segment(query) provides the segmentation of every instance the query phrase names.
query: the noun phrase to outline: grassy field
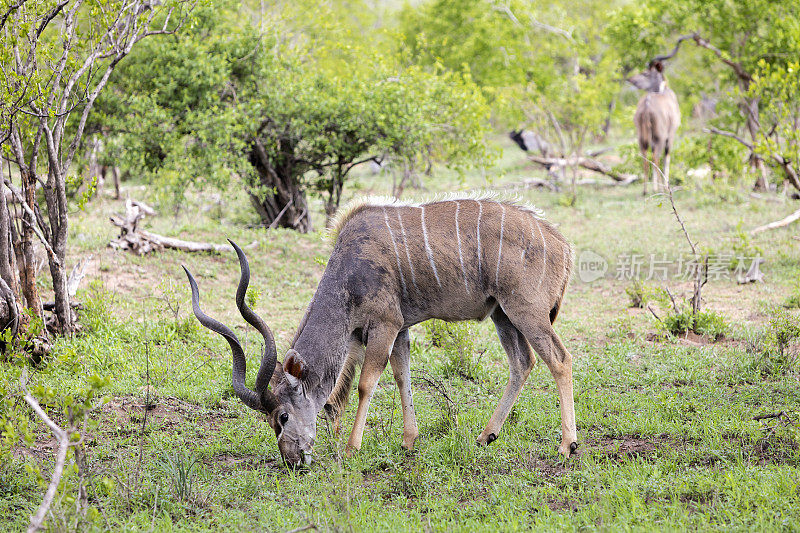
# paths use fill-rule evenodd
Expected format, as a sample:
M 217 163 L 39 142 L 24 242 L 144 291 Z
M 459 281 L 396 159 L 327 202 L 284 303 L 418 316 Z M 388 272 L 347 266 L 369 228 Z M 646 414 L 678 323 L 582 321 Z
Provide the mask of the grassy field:
M 364 530 L 418 531 L 529 530 L 800 530 L 800 429 L 780 420 L 754 421 L 753 416 L 781 411 L 800 420 L 798 343 L 790 340 L 779 358 L 768 344 L 781 312 L 798 321 L 798 310 L 778 310 L 791 294 L 800 292 L 800 247 L 796 227 L 763 233 L 751 240 L 740 232 L 779 218 L 797 206 L 758 197 L 685 188 L 674 197 L 692 239 L 714 256 L 763 254 L 765 283 L 740 286 L 730 279 L 711 280 L 704 289 L 704 307 L 725 317 L 727 331 L 715 343 L 706 338 L 680 339 L 667 334 L 648 310 L 629 307 L 624 257 L 644 256 L 646 278 L 650 253 L 676 260 L 690 251 L 667 200 L 641 197 L 641 187 L 582 187 L 575 206 L 566 206 L 563 193 L 523 190 L 520 196 L 542 208 L 581 253 L 590 250 L 609 261 L 607 276 L 590 283 L 574 278 L 555 327 L 575 358 L 575 397 L 581 454 L 565 463 L 557 456 L 560 422 L 555 385 L 544 364 L 537 364 L 498 440 L 484 449 L 474 442 L 498 401 L 507 377 L 506 360 L 490 321 L 456 327 L 442 346 L 433 346 L 431 325 L 412 329 L 412 373 L 420 435 L 414 452 L 402 451 L 400 399 L 388 368 L 372 403 L 362 450 L 349 458 L 342 453 L 355 409 L 351 401 L 341 435 L 334 437 L 321 419 L 314 466 L 295 472 L 281 467 L 273 430 L 232 394 L 228 347 L 190 317 L 188 286 L 179 265 L 186 264 L 200 281 L 205 311 L 231 325 L 247 343 L 252 381 L 260 340 L 235 311 L 234 294 L 239 271 L 234 254 L 188 254 L 166 251 L 141 258 L 105 247 L 116 234 L 107 217 L 125 206 L 109 199 L 96 199 L 72 217 L 72 260 L 92 255 L 81 292 L 83 334 L 57 343 L 51 360 L 32 376 L 33 383 L 52 388 L 56 394 L 79 390 L 93 374 L 109 377 L 108 401 L 92 414 L 97 423 L 86 437 L 91 515 L 78 529 L 149 531 Z M 282 230 L 246 229 L 255 222 L 244 194 L 193 193 L 176 215 L 168 210 L 145 222 L 152 231 L 188 239 L 248 244 L 259 311 L 275 332 L 280 354 L 285 351 L 321 275 L 330 246 L 320 232 L 302 235 Z M 44 491 L 30 466 L 51 467 L 55 443 L 42 425 L 33 444 L 15 446 L 11 461 L 0 466 L 0 530 L 22 530 Z M 535 172 L 509 147 L 491 176 L 472 174 L 461 177 L 444 172 L 411 195 L 481 188 L 506 188 Z M 362 173 L 347 191 L 349 195 L 389 193 L 391 179 Z M 71 529 L 75 503 L 64 497 L 56 503 L 50 528 Z M 679 302 L 691 294 L 691 280 L 647 281 L 653 287 L 668 287 Z M 130 184 L 125 191 L 134 199 L 151 199 L 144 187 Z M 661 300 L 653 305 L 663 318 L 670 310 Z

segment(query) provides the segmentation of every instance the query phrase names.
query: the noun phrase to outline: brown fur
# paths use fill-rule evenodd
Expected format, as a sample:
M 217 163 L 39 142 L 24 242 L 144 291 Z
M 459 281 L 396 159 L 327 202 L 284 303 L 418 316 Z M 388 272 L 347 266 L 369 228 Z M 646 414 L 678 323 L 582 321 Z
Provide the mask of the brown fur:
M 680 111 L 675 93 L 667 85 L 663 72 L 663 65 L 659 60 L 649 66 L 648 70 L 628 79 L 632 84 L 648 92 L 639 101 L 634 117 L 640 151 L 643 161 L 643 174 L 644 193 L 647 194 L 647 185 L 652 177 L 656 191 L 668 187 L 670 154 L 677 130 L 680 124 Z M 664 158 L 664 166 L 663 170 L 658 166 L 662 157 Z M 649 152 L 653 153 L 650 161 Z
M 572 397 L 571 357 L 550 327 L 558 314 L 570 278 L 573 261 L 572 247 L 553 226 L 541 219 L 537 210 L 514 202 L 492 198 L 450 198 L 419 205 L 363 199 L 343 212 L 331 227 L 336 241 L 333 256 L 353 253 L 368 269 L 353 264 L 354 286 L 344 285 L 355 305 L 347 319 L 354 324 L 368 324 L 369 332 L 359 386 L 359 405 L 348 449 L 359 449 L 369 402 L 382 369 L 390 361 L 401 391 L 404 416 L 404 445 L 410 448 L 417 433 L 409 385 L 407 347 L 398 346 L 399 336 L 411 325 L 432 318 L 453 321 L 484 318 L 491 315 L 509 357 L 511 376 L 503 398 L 478 442 L 485 443 L 493 441 L 519 393 L 534 361 L 531 346 L 543 358 L 554 374 L 562 402 L 563 441 L 560 449 L 567 457 L 573 450 L 576 438 Z M 357 359 L 351 347 L 328 403 L 331 415 L 339 414 L 349 391 Z M 365 276 L 380 275 L 379 290 L 362 294 L 362 287 L 373 287 Z

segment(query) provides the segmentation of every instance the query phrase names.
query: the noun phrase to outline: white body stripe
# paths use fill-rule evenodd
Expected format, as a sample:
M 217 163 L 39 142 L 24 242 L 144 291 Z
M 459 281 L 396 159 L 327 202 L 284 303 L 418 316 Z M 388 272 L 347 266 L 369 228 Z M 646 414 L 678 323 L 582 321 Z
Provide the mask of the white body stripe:
M 496 268 L 495 285 L 499 287 L 499 271 L 501 260 L 503 241 L 504 228 L 505 208 L 503 204 L 499 203 L 501 210 L 501 224 L 499 241 L 498 252 L 498 256 Z
M 461 269 L 465 287 L 467 294 L 470 294 L 470 291 L 467 278 L 464 262 L 460 237 L 459 220 L 459 216 L 460 204 L 458 201 L 454 201 L 456 205 L 455 221 L 459 258 Z
M 387 212 L 384 206 L 383 211 L 386 226 L 389 232 L 391 240 L 393 245 L 396 258 L 397 266 L 400 277 L 401 284 L 403 289 L 404 296 L 407 296 L 407 289 L 402 269 L 398 250 L 396 241 L 392 230 L 390 226 Z
M 541 226 L 538 221 L 535 221 L 540 236 L 542 241 L 543 260 L 542 265 L 542 271 L 539 280 L 537 284 L 537 290 L 541 285 L 545 276 L 547 263 L 546 244 L 545 239 L 541 230 Z
M 411 276 L 412 283 L 414 286 L 415 290 L 419 291 L 417 284 L 416 284 L 414 267 L 411 259 L 410 254 L 408 247 L 406 235 L 401 215 L 401 209 L 396 209 L 398 221 L 399 222 L 407 259 L 409 265 Z
M 421 222 L 423 233 L 424 242 L 427 253 L 437 284 L 441 287 L 441 283 L 435 264 L 432 250 L 429 243 L 425 221 L 425 206 L 421 206 Z
M 482 254 L 480 236 L 480 226 L 482 214 L 482 204 L 479 200 L 475 200 L 478 205 L 479 209 L 477 224 L 477 249 L 478 271 L 478 275 L 479 281 L 482 277 L 481 258 Z

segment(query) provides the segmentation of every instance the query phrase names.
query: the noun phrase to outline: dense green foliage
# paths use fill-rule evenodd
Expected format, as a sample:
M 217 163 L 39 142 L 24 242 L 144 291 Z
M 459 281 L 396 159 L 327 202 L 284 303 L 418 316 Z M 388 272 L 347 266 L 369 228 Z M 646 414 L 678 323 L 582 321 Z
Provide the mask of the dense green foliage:
M 344 180 L 354 166 L 368 159 L 392 159 L 395 164 L 421 167 L 437 161 L 459 169 L 485 162 L 488 155 L 483 139 L 488 111 L 480 93 L 467 76 L 443 70 L 428 72 L 412 66 L 400 67 L 390 55 L 374 52 L 357 43 L 343 45 L 352 35 L 334 23 L 319 35 L 305 35 L 303 39 L 280 38 L 260 31 L 255 23 L 246 23 L 247 14 L 233 8 L 225 9 L 216 6 L 198 11 L 194 26 L 174 40 L 155 42 L 139 49 L 114 80 L 114 93 L 103 104 L 104 115 L 95 117 L 99 124 L 111 124 L 112 132 L 119 133 L 120 163 L 133 172 L 159 176 L 157 183 L 180 195 L 188 184 L 225 186 L 233 175 L 242 180 L 247 191 L 262 204 L 276 193 L 275 174 L 301 191 L 309 189 L 323 196 L 329 215 L 338 207 Z M 272 24 L 291 26 L 290 15 L 295 6 Z

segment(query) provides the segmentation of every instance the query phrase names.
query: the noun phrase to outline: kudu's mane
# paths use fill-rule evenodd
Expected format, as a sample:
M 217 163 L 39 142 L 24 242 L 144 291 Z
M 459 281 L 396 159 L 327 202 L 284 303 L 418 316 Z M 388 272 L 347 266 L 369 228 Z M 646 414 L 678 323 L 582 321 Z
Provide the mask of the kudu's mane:
M 333 218 L 327 232 L 328 237 L 331 243 L 335 243 L 341 230 L 346 224 L 351 219 L 364 208 L 376 206 L 411 207 L 419 207 L 436 203 L 461 200 L 494 201 L 530 213 L 534 218 L 544 221 L 544 213 L 541 209 L 526 203 L 517 195 L 508 195 L 493 191 L 476 191 L 464 193 L 445 193 L 421 200 L 401 200 L 388 196 L 368 196 L 355 199 L 351 201 L 339 210 Z

